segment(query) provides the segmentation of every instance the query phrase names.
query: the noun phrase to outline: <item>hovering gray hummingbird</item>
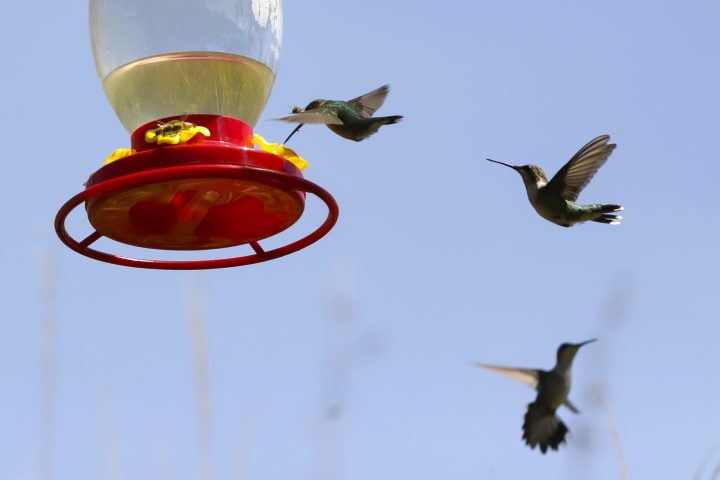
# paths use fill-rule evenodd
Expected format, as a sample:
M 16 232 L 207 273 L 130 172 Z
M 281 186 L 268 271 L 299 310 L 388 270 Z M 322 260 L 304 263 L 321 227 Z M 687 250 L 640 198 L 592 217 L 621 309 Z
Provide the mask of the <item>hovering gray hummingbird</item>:
M 324 124 L 334 132 L 344 138 L 356 141 L 361 141 L 376 133 L 381 126 L 399 122 L 403 117 L 399 115 L 380 117 L 371 117 L 374 113 L 383 103 L 389 91 L 389 85 L 384 85 L 375 90 L 348 101 L 317 99 L 312 101 L 303 109 L 294 107 L 291 114 L 277 119 L 280 120 L 299 124 L 282 143 L 286 143 L 304 124 Z
M 602 134 L 584 146 L 548 181 L 542 169 L 534 165 L 516 166 L 490 159 L 486 160 L 512 168 L 522 176 L 530 202 L 539 215 L 553 223 L 566 227 L 587 221 L 609 224 L 619 224 L 622 217 L 611 213 L 624 210 L 622 206 L 614 204 L 587 204 L 583 205 L 575 203 L 576 199 L 598 170 L 607 160 L 617 145 L 608 143 L 610 137 Z
M 512 379 L 526 384 L 537 391 L 536 400 L 528 405 L 523 424 L 523 440 L 533 449 L 539 445 L 541 451 L 544 455 L 549 447 L 556 451 L 561 443 L 565 443 L 565 437 L 569 430 L 555 413 L 560 406 L 564 405 L 576 414 L 580 411 L 569 401 L 568 394 L 571 388 L 571 370 L 573 360 L 577 352 L 583 345 L 596 341 L 596 338 L 578 344 L 564 343 L 558 348 L 556 365 L 552 370 L 548 371 L 536 369 L 516 368 L 503 367 L 476 363 L 475 365 L 484 368 Z

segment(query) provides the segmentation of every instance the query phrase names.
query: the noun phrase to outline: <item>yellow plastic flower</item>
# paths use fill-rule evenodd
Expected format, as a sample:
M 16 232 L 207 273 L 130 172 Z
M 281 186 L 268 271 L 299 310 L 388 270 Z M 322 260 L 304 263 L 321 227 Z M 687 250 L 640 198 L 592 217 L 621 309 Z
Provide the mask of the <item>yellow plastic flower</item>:
M 301 157 L 293 150 L 277 143 L 269 143 L 261 136 L 257 134 L 253 135 L 252 143 L 258 146 L 261 150 L 278 155 L 295 165 L 298 169 L 303 170 L 308 166 L 308 162 Z
M 106 165 L 122 158 L 135 154 L 137 150 L 125 148 L 121 148 L 113 151 L 111 155 L 105 159 L 103 165 Z
M 206 127 L 198 126 L 190 122 L 186 122 L 181 120 L 172 120 L 166 123 L 158 124 L 157 128 L 146 131 L 145 136 L 146 143 L 169 144 L 174 145 L 186 143 L 199 133 L 206 137 L 210 136 L 210 132 Z

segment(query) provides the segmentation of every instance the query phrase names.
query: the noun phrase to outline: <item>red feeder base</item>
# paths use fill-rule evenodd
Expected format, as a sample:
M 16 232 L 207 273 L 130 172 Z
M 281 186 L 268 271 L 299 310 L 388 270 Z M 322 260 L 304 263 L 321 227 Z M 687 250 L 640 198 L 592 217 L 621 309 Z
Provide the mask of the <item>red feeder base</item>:
M 252 132 L 249 126 L 236 119 L 209 115 L 191 115 L 185 121 L 208 127 L 211 137 L 197 136 L 185 145 L 165 145 L 147 144 L 144 140 L 145 131 L 156 128 L 156 123 L 144 125 L 133 133 L 132 142 L 135 154 L 106 165 L 91 176 L 84 191 L 71 198 L 59 211 L 54 225 L 61 240 L 72 249 L 94 259 L 127 266 L 161 269 L 204 269 L 230 267 L 262 262 L 295 252 L 322 238 L 337 223 L 338 207 L 332 196 L 319 186 L 302 178 L 302 174 L 295 166 L 279 156 L 249 148 Z M 250 255 L 214 260 L 180 261 L 151 260 L 122 257 L 94 250 L 88 247 L 102 236 L 123 243 L 146 248 L 168 250 L 194 250 L 213 249 L 249 244 L 255 253 Z M 288 245 L 265 252 L 257 241 L 276 235 L 294 224 L 304 212 L 305 192 L 315 194 L 328 206 L 328 216 L 324 223 L 309 235 Z M 64 226 L 67 215 L 83 201 L 94 232 L 79 243 L 69 235 Z

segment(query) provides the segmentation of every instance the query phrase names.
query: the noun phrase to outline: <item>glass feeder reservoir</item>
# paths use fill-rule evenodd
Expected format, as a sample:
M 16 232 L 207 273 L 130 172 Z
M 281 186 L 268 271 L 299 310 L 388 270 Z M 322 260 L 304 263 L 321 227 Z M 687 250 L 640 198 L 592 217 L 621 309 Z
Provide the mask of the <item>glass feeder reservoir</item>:
M 331 229 L 337 218 L 337 204 L 325 190 L 303 178 L 295 152 L 252 135 L 252 130 L 266 104 L 274 82 L 282 40 L 282 8 L 279 0 L 90 0 L 90 27 L 94 58 L 103 89 L 118 118 L 131 135 L 131 149 L 119 149 L 87 180 L 86 189 L 67 202 L 55 218 L 58 235 L 68 246 L 89 257 L 123 265 L 149 268 L 190 269 L 226 267 L 260 262 L 291 253 L 316 241 Z M 215 260 L 167 261 L 121 257 L 90 248 L 93 243 L 103 237 L 138 247 L 166 250 L 201 250 L 250 245 L 254 254 Z M 327 204 L 329 211 L 326 221 L 317 230 L 295 242 L 266 252 L 258 242 L 291 227 L 304 212 L 306 191 L 315 194 Z M 78 242 L 65 230 L 65 217 L 83 201 L 94 232 Z
M 250 125 L 255 125 L 270 95 L 280 54 L 282 35 L 282 9 L 279 0 L 91 0 L 90 5 L 90 28 L 95 64 L 107 97 L 120 120 L 130 133 L 143 124 L 162 118 L 195 113 L 212 114 L 237 118 Z

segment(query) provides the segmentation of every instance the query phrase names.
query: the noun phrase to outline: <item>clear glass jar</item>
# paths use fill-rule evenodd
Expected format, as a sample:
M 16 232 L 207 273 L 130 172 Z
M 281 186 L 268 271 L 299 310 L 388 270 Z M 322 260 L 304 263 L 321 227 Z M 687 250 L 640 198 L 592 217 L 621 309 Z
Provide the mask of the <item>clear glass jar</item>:
M 90 28 L 95 64 L 105 92 L 119 119 L 129 132 L 146 123 L 160 118 L 190 114 L 212 114 L 234 117 L 254 126 L 266 103 L 273 85 L 282 42 L 282 0 L 90 0 Z

